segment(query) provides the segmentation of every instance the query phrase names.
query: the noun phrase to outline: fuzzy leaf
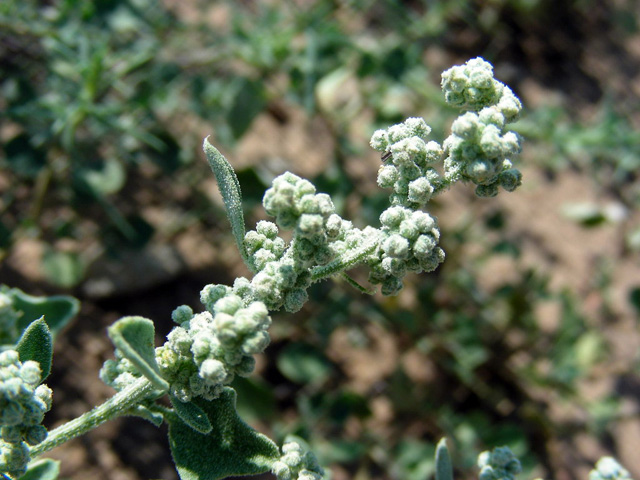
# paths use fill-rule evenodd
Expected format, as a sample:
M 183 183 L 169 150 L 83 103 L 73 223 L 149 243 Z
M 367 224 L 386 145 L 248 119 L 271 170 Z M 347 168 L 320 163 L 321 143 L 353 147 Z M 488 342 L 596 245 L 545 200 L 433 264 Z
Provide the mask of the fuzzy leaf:
M 157 389 L 167 391 L 169 387 L 168 383 L 160 376 L 158 367 L 155 358 L 154 338 L 155 334 L 154 324 L 151 320 L 137 316 L 122 317 L 108 329 L 109 336 L 114 344 L 126 358 L 134 364 L 140 373 L 144 375 Z
M 47 458 L 33 461 L 28 465 L 27 470 L 18 480 L 57 480 L 59 475 L 60 467 L 60 461 Z
M 23 333 L 16 347 L 21 363 L 30 360 L 39 362 L 42 374 L 41 380 L 43 381 L 50 374 L 52 361 L 53 349 L 53 342 L 51 333 L 43 316 L 31 323 Z
M 237 245 L 245 264 L 249 265 L 247 254 L 244 245 L 245 228 L 243 211 L 242 206 L 242 196 L 239 181 L 232 167 L 223 155 L 213 146 L 209 142 L 207 137 L 204 141 L 203 148 L 211 168 L 215 176 L 225 205 L 227 216 L 231 224 L 233 234 Z
M 240 419 L 235 408 L 236 393 L 233 389 L 226 387 L 218 399 L 212 401 L 194 400 L 209 418 L 213 429 L 207 434 L 199 433 L 185 423 L 177 416 L 169 419 L 169 438 L 172 454 L 181 480 L 216 480 L 231 476 L 248 475 L 255 475 L 269 471 L 272 464 L 280 458 L 278 447 L 270 439 L 254 430 Z
M 435 480 L 453 480 L 453 472 L 451 460 L 447 445 L 446 444 L 446 439 L 442 438 L 439 442 L 436 449 L 436 473 Z
M 213 428 L 207 416 L 203 410 L 192 402 L 183 402 L 176 398 L 175 396 L 171 395 L 170 398 L 172 406 L 182 421 L 198 432 L 204 434 L 210 433 Z

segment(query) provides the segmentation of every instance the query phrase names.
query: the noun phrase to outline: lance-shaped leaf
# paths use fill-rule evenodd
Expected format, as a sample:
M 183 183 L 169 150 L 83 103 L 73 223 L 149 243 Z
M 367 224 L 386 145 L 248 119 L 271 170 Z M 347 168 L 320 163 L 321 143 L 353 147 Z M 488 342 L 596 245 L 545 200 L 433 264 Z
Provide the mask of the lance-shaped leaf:
M 446 439 L 442 438 L 439 442 L 436 449 L 436 473 L 435 480 L 453 480 L 453 472 L 451 460 L 447 445 L 446 444 Z
M 231 224 L 232 232 L 236 241 L 239 250 L 245 264 L 249 266 L 248 258 L 244 244 L 245 228 L 243 211 L 242 206 L 242 196 L 239 182 L 234 170 L 226 159 L 215 147 L 210 144 L 207 137 L 204 141 L 203 148 L 216 179 L 225 205 L 227 216 Z
M 209 418 L 213 429 L 207 434 L 199 433 L 180 419 L 177 415 L 169 419 L 169 438 L 172 454 L 181 480 L 217 480 L 232 476 L 255 475 L 269 471 L 273 463 L 280 459 L 280 453 L 275 443 L 249 426 L 240 419 L 235 408 L 236 395 L 234 390 L 227 387 L 215 401 L 205 401 L 200 399 L 194 400 Z
M 43 316 L 37 320 L 32 322 L 23 333 L 16 347 L 21 362 L 32 360 L 40 364 L 42 382 L 50 374 L 52 361 L 53 347 L 52 335 Z
M 182 402 L 174 396 L 170 396 L 171 403 L 175 411 L 182 421 L 200 433 L 207 434 L 212 430 L 212 426 L 207 416 L 203 410 L 191 401 L 187 402 Z
M 122 354 L 126 358 L 134 364 L 139 372 L 143 375 L 158 389 L 166 392 L 169 388 L 168 384 L 161 376 L 155 358 L 154 338 L 155 332 L 154 325 L 151 320 L 137 316 L 128 316 L 119 320 L 108 329 L 109 336 L 116 347 Z

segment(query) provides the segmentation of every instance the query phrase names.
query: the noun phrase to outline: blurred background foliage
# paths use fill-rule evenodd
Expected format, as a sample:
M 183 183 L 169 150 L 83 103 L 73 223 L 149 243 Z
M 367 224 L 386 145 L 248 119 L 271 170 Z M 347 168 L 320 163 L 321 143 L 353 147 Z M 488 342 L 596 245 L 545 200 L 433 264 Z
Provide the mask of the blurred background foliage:
M 109 354 L 103 328 L 122 314 L 141 314 L 157 320 L 161 334 L 170 331 L 170 310 L 183 302 L 198 308 L 198 290 L 206 283 L 229 283 L 244 272 L 199 145 L 209 134 L 237 168 L 245 196 L 249 224 L 262 217 L 258 202 L 273 177 L 287 169 L 310 177 L 321 191 L 329 192 L 345 217 L 374 225 L 387 197 L 374 186 L 378 159 L 366 145 L 373 131 L 412 116 L 424 116 L 441 142 L 454 115 L 440 97 L 439 72 L 480 54 L 495 64 L 497 77 L 515 90 L 528 108 L 516 128 L 525 139 L 523 188 L 509 197 L 483 202 L 459 188 L 436 200 L 431 210 L 440 220 L 447 260 L 437 272 L 414 279 L 398 298 L 364 297 L 337 282 L 314 286 L 311 302 L 296 316 L 275 314 L 273 344 L 259 364 L 260 376 L 238 382 L 239 407 L 247 419 L 279 440 L 291 432 L 308 440 L 324 462 L 334 467 L 334 478 L 404 478 L 420 480 L 433 473 L 433 446 L 443 434 L 452 438 L 460 478 L 472 478 L 476 454 L 491 446 L 507 444 L 523 459 L 527 477 L 581 479 L 600 454 L 616 454 L 637 477 L 640 467 L 634 446 L 640 444 L 640 262 L 640 37 L 638 4 L 631 0 L 452 0 L 274 0 L 268 1 L 4 0 L 0 12 L 0 280 L 33 294 L 68 293 L 82 299 L 80 319 L 59 338 L 52 379 L 56 400 L 49 422 L 78 414 L 110 392 L 97 381 L 97 368 Z M 158 436 L 154 428 L 138 421 L 95 433 L 97 448 L 75 443 L 61 454 L 67 478 L 174 478 L 165 444 L 136 455 L 130 449 Z

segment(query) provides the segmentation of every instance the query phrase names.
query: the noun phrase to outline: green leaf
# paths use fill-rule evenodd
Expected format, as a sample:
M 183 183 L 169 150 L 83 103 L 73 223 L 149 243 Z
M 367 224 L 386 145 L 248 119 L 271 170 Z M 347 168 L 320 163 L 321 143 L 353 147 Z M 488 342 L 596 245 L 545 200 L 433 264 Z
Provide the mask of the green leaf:
M 232 167 L 223 155 L 214 147 L 209 142 L 207 137 L 204 141 L 203 148 L 212 169 L 215 175 L 225 205 L 227 216 L 231 224 L 232 232 L 241 255 L 246 265 L 250 266 L 244 244 L 245 228 L 242 204 L 242 195 L 239 182 L 235 173 Z
M 18 327 L 21 332 L 25 330 L 33 321 L 43 316 L 53 337 L 78 313 L 80 304 L 78 300 L 69 296 L 58 296 L 38 297 L 29 295 L 16 288 L 12 288 L 4 292 L 12 298 L 14 309 L 22 312 L 22 315 L 18 321 Z
M 32 360 L 40 364 L 42 375 L 41 380 L 43 381 L 50 374 L 52 361 L 53 349 L 53 342 L 51 333 L 43 317 L 31 323 L 24 332 L 16 347 L 21 362 Z
M 236 394 L 233 389 L 226 387 L 219 398 L 212 401 L 194 400 L 209 418 L 213 430 L 206 434 L 199 433 L 185 423 L 177 416 L 169 419 L 169 438 L 172 454 L 181 480 L 215 480 L 232 476 L 261 474 L 270 470 L 273 463 L 280 459 L 280 453 L 275 443 L 246 424 L 238 416 L 235 407 Z
M 133 363 L 141 374 L 142 374 L 159 390 L 167 391 L 169 387 L 168 383 L 160 376 L 159 369 L 155 359 L 155 350 L 154 343 L 155 331 L 153 322 L 151 320 L 137 316 L 122 317 L 108 329 L 108 334 L 115 346 L 119 349 L 123 356 Z
M 171 403 L 181 420 L 198 432 L 204 434 L 210 433 L 213 428 L 208 418 L 202 409 L 192 402 L 182 402 L 174 396 L 170 396 Z
M 40 459 L 30 462 L 27 468 L 27 471 L 17 480 L 54 480 L 58 479 L 60 468 L 60 461 L 46 458 L 47 459 Z
M 439 442 L 437 446 L 436 453 L 436 473 L 435 480 L 453 480 L 453 472 L 451 460 L 447 445 L 446 444 L 446 439 L 442 438 Z

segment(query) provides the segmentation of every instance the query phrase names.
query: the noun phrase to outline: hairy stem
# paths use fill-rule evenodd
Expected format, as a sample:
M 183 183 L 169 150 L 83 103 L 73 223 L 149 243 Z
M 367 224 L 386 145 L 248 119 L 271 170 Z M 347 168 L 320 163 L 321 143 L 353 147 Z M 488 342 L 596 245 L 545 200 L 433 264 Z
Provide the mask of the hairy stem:
M 145 399 L 151 396 L 155 390 L 151 383 L 146 378 L 142 377 L 94 409 L 52 430 L 44 441 L 30 448 L 30 454 L 33 458 L 91 430 L 108 421 L 122 415 Z

